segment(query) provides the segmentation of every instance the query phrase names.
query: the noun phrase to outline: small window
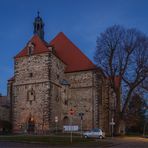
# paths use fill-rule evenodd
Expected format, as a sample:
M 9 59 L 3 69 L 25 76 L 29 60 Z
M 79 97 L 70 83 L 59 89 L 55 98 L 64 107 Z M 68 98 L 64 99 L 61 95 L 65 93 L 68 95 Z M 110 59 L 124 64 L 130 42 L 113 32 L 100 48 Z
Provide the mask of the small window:
M 29 73 L 29 77 L 33 77 L 33 73 Z
M 29 56 L 33 55 L 32 54 L 32 47 L 29 47 L 28 52 Z
M 37 30 L 39 30 L 40 26 L 41 25 L 37 24 Z
M 18 65 L 18 63 L 19 62 L 15 61 L 15 65 Z
M 28 91 L 27 94 L 27 101 L 31 102 L 29 103 L 32 104 L 32 101 L 35 101 L 35 91 L 32 89 Z
M 68 105 L 68 100 L 65 100 L 64 103 L 66 105 Z
M 59 79 L 59 74 L 57 74 L 57 79 Z
M 30 57 L 33 53 L 33 51 L 35 44 L 31 42 L 29 42 L 27 46 L 28 46 L 28 54 Z

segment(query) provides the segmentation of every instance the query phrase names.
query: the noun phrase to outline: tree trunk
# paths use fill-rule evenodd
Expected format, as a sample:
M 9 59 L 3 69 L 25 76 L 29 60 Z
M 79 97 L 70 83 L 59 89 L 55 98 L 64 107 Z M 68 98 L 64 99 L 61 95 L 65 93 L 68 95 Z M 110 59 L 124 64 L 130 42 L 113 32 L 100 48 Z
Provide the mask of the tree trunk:
M 118 115 L 116 115 L 115 126 L 115 135 L 125 135 L 125 123 L 124 119 L 121 115 L 121 113 L 118 113 Z
M 124 117 L 121 111 L 121 96 L 120 89 L 117 89 L 116 92 L 116 102 L 115 117 L 115 129 L 114 134 L 117 135 L 124 135 L 125 133 L 125 124 Z

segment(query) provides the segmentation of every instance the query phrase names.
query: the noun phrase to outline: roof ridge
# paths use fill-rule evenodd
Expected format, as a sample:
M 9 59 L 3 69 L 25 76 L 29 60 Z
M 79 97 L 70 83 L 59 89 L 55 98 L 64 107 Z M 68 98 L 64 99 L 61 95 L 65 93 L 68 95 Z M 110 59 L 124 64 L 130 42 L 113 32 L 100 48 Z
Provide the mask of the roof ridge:
M 57 35 L 56 37 L 55 35 L 55 38 L 49 42 L 49 44 L 59 35 L 63 35 L 74 47 L 78 49 L 79 53 L 80 51 L 82 55 L 90 61 L 88 62 L 91 62 L 95 67 L 95 64 L 82 52 L 81 49 L 74 44 L 63 32 L 59 32 Z
M 96 66 L 80 49 L 62 32 L 59 32 L 49 43 L 49 45 L 53 46 L 55 49 L 56 53 L 60 59 L 62 59 L 67 65 L 65 72 L 80 71 L 85 70 L 92 69 L 96 68 Z

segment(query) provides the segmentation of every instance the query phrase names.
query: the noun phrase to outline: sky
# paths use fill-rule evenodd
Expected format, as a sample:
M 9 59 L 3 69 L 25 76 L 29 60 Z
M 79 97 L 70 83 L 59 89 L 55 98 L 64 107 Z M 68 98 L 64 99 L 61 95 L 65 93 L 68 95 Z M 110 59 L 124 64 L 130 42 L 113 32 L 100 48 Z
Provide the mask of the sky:
M 81 49 L 84 54 L 85 54 L 94 62 L 93 58 L 96 48 L 96 40 L 100 33 L 105 31 L 106 28 L 116 24 L 122 25 L 128 28 L 136 28 L 148 35 L 148 0 L 0 0 L 0 92 L 3 96 L 7 94 L 7 80 L 11 78 L 14 74 L 14 61 L 13 57 L 20 51 L 25 47 L 26 43 L 30 40 L 33 35 L 33 25 L 34 19 L 37 15 L 37 11 L 40 11 L 40 15 L 44 21 L 45 27 L 45 40 L 48 42 L 54 38 L 59 32 L 63 32 L 75 45 Z

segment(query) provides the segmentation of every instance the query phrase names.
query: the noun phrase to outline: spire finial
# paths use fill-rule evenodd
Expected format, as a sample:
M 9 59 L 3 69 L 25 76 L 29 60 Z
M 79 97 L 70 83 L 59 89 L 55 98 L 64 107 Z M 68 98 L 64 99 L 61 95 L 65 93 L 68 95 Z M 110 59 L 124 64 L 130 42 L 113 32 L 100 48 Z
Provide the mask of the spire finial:
M 41 12 L 37 11 L 37 17 L 35 17 L 34 26 L 34 34 L 37 34 L 43 41 L 44 39 L 44 24 L 42 18 L 40 17 L 40 13 Z
M 37 11 L 37 12 L 39 18 L 40 13 L 41 12 Z

